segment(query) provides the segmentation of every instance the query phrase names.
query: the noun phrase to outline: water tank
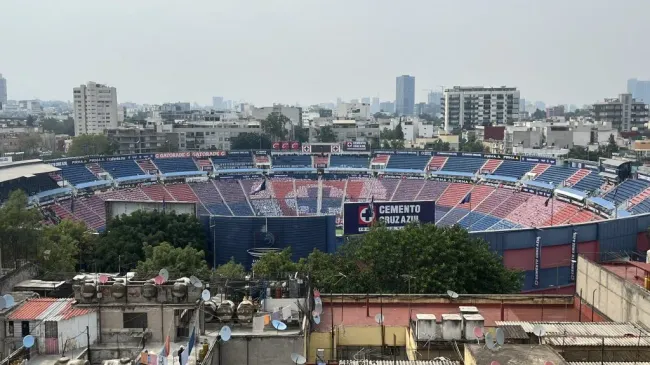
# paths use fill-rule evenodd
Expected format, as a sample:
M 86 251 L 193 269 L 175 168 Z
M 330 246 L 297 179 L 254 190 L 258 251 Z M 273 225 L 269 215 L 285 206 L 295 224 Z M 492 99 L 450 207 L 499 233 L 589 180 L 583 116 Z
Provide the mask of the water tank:
M 81 296 L 86 299 L 90 299 L 94 297 L 96 293 L 96 286 L 94 282 L 86 282 L 81 285 L 81 290 L 80 288 Z
M 237 319 L 241 322 L 251 322 L 255 311 L 255 307 L 251 301 L 245 298 L 237 307 Z
M 464 332 L 466 340 L 476 340 L 476 337 L 474 333 L 475 328 L 477 327 L 481 329 L 481 333 L 484 333 L 484 319 L 482 315 L 478 314 L 463 314 L 464 324 Z
M 126 287 L 124 283 L 120 282 L 115 282 L 111 287 L 110 292 L 111 290 L 111 295 L 115 298 L 123 298 L 126 294 Z
M 460 340 L 462 337 L 462 320 L 460 314 L 442 314 L 442 336 L 444 340 Z
M 209 322 L 213 321 L 216 317 L 217 310 L 217 306 L 215 302 L 213 300 L 209 300 L 209 301 L 204 302 L 204 312 L 205 322 Z
M 224 300 L 226 301 L 221 302 L 217 308 L 216 312 L 216 316 L 220 321 L 225 322 L 231 321 L 233 317 L 235 310 L 235 306 L 233 302 L 229 300 Z
M 190 284 L 190 282 L 188 278 L 180 278 L 175 282 L 173 286 L 172 293 L 173 296 L 178 298 L 182 298 L 186 296 L 188 292 L 188 287 Z
M 148 299 L 154 298 L 156 296 L 157 292 L 157 288 L 154 283 L 150 282 L 146 282 L 142 287 L 142 296 Z
M 432 314 L 416 314 L 416 337 L 417 341 L 428 341 L 435 340 L 436 330 L 436 316 Z

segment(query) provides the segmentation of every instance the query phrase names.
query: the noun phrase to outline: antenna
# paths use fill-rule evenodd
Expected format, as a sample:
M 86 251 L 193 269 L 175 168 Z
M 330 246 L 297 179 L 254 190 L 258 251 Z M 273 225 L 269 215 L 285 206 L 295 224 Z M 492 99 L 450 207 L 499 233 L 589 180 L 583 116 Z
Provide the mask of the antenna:
M 15 301 L 13 296 L 10 294 L 5 294 L 3 297 L 5 301 L 5 308 L 10 308 L 14 306 L 15 305 Z
M 209 290 L 205 289 L 206 290 L 203 290 L 201 294 L 201 298 L 205 301 L 208 301 L 210 299 L 211 295 Z
M 23 338 L 23 346 L 26 348 L 32 348 L 35 343 L 35 339 L 32 335 L 28 335 L 24 337 Z
M 303 356 L 297 353 L 292 353 L 291 356 L 293 363 L 298 364 L 305 364 L 306 362 L 306 358 Z
M 159 270 L 159 276 L 161 276 L 163 278 L 165 282 L 169 280 L 169 273 L 167 269 L 163 268 Z
M 450 298 L 455 299 L 459 297 L 459 294 L 451 290 L 449 290 L 448 289 L 447 294 Z
M 190 282 L 194 287 L 201 288 L 203 287 L 203 285 L 200 279 L 199 279 L 195 276 L 190 276 Z
M 220 329 L 219 334 L 220 336 L 222 341 L 227 342 L 231 337 L 232 332 L 230 327 L 228 326 L 224 326 Z
M 496 333 L 496 343 L 500 346 L 504 344 L 505 340 L 505 334 L 503 329 L 501 328 L 497 328 Z
M 383 324 L 385 319 L 385 316 L 384 318 L 383 314 L 378 313 L 374 318 L 376 323 L 381 324 Z
M 496 346 L 493 336 L 491 332 L 487 332 L 485 336 L 485 343 L 488 349 L 493 350 L 495 350 Z
M 272 320 L 272 324 L 275 329 L 279 331 L 283 331 L 287 329 L 287 325 L 283 322 L 279 320 Z

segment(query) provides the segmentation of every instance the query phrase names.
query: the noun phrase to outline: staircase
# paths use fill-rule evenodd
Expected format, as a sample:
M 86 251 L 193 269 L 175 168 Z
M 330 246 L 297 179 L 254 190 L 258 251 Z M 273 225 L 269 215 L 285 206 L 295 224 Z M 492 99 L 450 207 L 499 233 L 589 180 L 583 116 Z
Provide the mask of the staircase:
M 631 207 L 640 203 L 647 198 L 650 197 L 650 188 L 647 188 L 637 195 L 631 198 L 628 203 L 628 207 Z
M 572 186 L 579 182 L 582 179 L 591 173 L 591 171 L 587 169 L 579 169 L 578 171 L 571 176 L 566 180 L 565 179 L 566 184 L 564 185 L 568 186 Z
M 381 164 L 385 165 L 383 166 L 384 168 L 387 164 L 390 157 L 390 155 L 376 155 L 371 161 L 371 165 L 376 164 Z
M 427 170 L 432 171 L 437 171 L 442 169 L 446 163 L 448 159 L 448 157 L 440 156 L 433 156 L 430 160 L 427 167 Z
M 532 170 L 529 172 L 536 174 L 536 177 L 540 176 L 541 174 L 547 170 L 550 166 L 549 164 L 536 164 Z
M 483 174 L 486 170 L 489 174 L 493 174 L 496 169 L 503 163 L 503 160 L 491 159 L 490 159 L 486 161 L 486 163 L 479 169 L 479 173 Z

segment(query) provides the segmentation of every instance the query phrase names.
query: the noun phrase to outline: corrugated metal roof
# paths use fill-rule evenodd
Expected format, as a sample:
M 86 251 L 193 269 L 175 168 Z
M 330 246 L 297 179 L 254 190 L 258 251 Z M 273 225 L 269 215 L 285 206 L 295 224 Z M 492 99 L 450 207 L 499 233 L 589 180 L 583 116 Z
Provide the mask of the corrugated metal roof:
M 622 337 L 590 337 L 560 336 L 555 336 L 551 337 L 545 337 L 542 339 L 542 343 L 554 346 L 602 346 L 604 341 L 604 345 L 608 347 L 634 347 L 638 346 L 645 347 L 650 347 L 650 338 L 646 337 Z
M 520 325 L 507 325 L 505 326 L 500 326 L 504 332 L 505 338 L 508 339 L 528 339 L 529 337 L 528 335 Z
M 570 362 L 569 365 L 635 365 L 650 365 L 650 362 L 635 362 L 637 363 L 631 362 Z
M 39 298 L 35 298 L 27 301 L 14 310 L 7 318 L 9 320 L 19 320 L 32 321 L 39 320 L 56 321 L 65 320 L 95 311 L 89 308 L 77 308 L 73 307 L 74 299 Z
M 37 174 L 55 172 L 60 170 L 60 169 L 41 162 L 37 159 L 37 163 L 27 164 L 20 166 L 10 166 L 2 169 L 2 173 L 0 178 L 0 182 L 7 181 L 23 177 L 31 177 Z
M 510 325 L 519 325 L 528 333 L 533 333 L 533 328 L 537 325 L 542 325 L 546 331 L 546 336 L 562 336 L 566 334 L 567 336 L 594 337 L 638 337 L 640 333 L 643 336 L 650 336 L 650 333 L 631 323 L 601 322 L 533 322 L 511 321 L 495 321 L 495 325 L 498 327 Z
M 413 361 L 399 360 L 395 361 L 391 360 L 364 360 L 360 361 L 354 360 L 343 360 L 339 361 L 339 365 L 366 365 L 370 364 L 377 365 L 460 365 L 460 361 L 442 360 L 425 360 Z

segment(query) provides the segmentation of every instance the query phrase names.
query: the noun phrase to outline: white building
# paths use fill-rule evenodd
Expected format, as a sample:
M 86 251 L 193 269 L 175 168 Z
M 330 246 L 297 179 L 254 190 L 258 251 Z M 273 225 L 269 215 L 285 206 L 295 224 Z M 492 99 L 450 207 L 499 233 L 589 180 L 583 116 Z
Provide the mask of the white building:
M 336 116 L 340 118 L 359 119 L 369 119 L 371 115 L 371 108 L 370 104 L 366 103 L 342 103 L 337 106 Z
M 7 87 L 7 83 L 6 79 L 2 77 L 2 74 L 0 74 L 0 109 L 2 109 L 7 102 L 8 100 Z
M 516 88 L 503 86 L 495 88 L 477 87 L 466 87 L 456 86 L 444 91 L 443 106 L 442 111 L 444 116 L 445 126 L 445 130 L 449 131 L 451 127 L 462 127 L 466 125 L 473 125 L 485 123 L 505 124 L 510 121 L 513 122 L 519 120 L 519 103 L 520 93 Z
M 73 89 L 75 135 L 92 134 L 102 134 L 106 129 L 118 127 L 118 108 L 116 88 L 89 81 L 87 85 L 82 85 Z

